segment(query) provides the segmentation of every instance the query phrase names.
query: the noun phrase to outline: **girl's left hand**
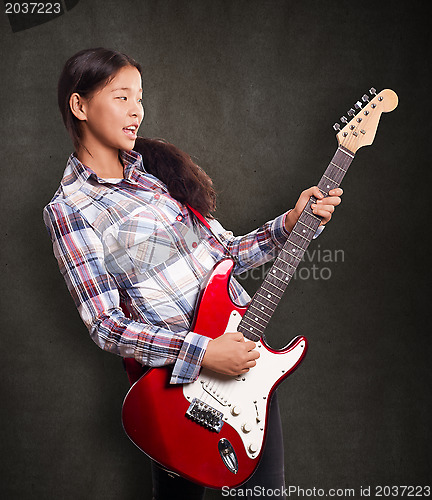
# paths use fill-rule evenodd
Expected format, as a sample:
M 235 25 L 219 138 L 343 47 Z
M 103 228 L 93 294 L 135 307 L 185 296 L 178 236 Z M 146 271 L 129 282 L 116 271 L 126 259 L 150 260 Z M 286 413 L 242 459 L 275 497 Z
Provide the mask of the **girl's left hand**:
M 317 199 L 317 203 L 310 205 L 314 214 L 322 218 L 320 225 L 324 225 L 329 222 L 335 209 L 335 207 L 341 203 L 341 197 L 344 191 L 340 188 L 336 188 L 329 191 L 329 196 L 324 198 L 324 197 L 316 185 L 302 192 L 293 210 L 288 213 L 286 217 L 285 227 L 290 233 L 311 196 L 315 196 Z

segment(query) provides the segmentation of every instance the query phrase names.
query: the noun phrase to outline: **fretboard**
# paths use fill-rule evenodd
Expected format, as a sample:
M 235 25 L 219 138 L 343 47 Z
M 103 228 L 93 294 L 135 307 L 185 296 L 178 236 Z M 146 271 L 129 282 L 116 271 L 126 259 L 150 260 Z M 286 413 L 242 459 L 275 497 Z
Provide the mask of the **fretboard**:
M 278 255 L 260 287 L 254 295 L 237 329 L 248 339 L 256 341 L 264 334 L 265 329 L 279 302 L 286 288 L 294 274 L 321 222 L 321 218 L 313 214 L 311 205 L 317 201 L 315 197 L 311 197 L 289 235 L 286 242 Z M 354 157 L 354 153 L 344 148 L 340 145 L 317 186 L 325 197 L 331 189 L 339 187 Z

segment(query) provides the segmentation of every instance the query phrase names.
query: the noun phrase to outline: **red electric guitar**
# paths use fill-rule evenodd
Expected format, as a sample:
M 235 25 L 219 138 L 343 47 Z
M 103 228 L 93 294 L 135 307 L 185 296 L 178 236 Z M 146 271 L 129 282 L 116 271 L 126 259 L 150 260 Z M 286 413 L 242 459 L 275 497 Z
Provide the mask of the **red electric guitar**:
M 229 298 L 228 285 L 234 263 L 229 257 L 216 264 L 199 296 L 192 331 L 214 338 L 226 332 L 240 331 L 247 338 L 256 342 L 260 355 L 256 365 L 242 376 L 230 377 L 203 369 L 195 382 L 182 385 L 170 385 L 171 367 L 151 368 L 130 389 L 124 401 L 122 412 L 123 426 L 130 439 L 146 454 L 165 468 L 199 484 L 212 488 L 235 487 L 246 481 L 253 473 L 259 462 L 266 435 L 267 416 L 270 398 L 277 385 L 297 367 L 305 355 L 308 341 L 302 336 L 295 337 L 284 349 L 277 351 L 270 348 L 262 339 L 265 328 L 316 231 L 321 219 L 314 215 L 309 205 L 317 200 L 312 196 L 262 284 L 247 307 L 239 307 Z M 398 97 L 392 90 L 384 90 L 378 94 L 371 88 L 372 100 L 366 95 L 348 113 L 352 119 L 342 117 L 343 129 L 336 123 L 338 149 L 317 186 L 326 197 L 328 191 L 339 186 L 358 149 L 373 142 L 381 114 L 396 109 Z

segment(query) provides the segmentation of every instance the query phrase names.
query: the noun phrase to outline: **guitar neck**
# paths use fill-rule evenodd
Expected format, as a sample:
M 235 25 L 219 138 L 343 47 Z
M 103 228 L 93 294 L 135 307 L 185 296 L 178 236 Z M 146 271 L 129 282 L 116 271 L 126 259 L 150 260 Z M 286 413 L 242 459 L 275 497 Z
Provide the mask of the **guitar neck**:
M 250 304 L 237 329 L 247 338 L 256 342 L 262 336 L 269 321 L 275 310 L 286 288 L 294 274 L 321 222 L 321 218 L 313 214 L 311 207 L 317 200 L 312 195 L 300 216 L 260 287 L 254 295 Z M 326 197 L 330 190 L 339 187 L 354 157 L 354 153 L 340 145 L 318 184 L 321 193 Z

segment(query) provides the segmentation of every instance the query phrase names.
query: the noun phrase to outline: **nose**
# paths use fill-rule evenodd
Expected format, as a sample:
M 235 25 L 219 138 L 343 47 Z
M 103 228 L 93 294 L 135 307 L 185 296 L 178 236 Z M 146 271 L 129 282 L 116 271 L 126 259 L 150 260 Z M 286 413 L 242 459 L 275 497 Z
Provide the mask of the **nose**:
M 134 100 L 129 110 L 130 115 L 134 117 L 137 117 L 140 121 L 141 122 L 143 118 L 143 109 L 142 104 Z

